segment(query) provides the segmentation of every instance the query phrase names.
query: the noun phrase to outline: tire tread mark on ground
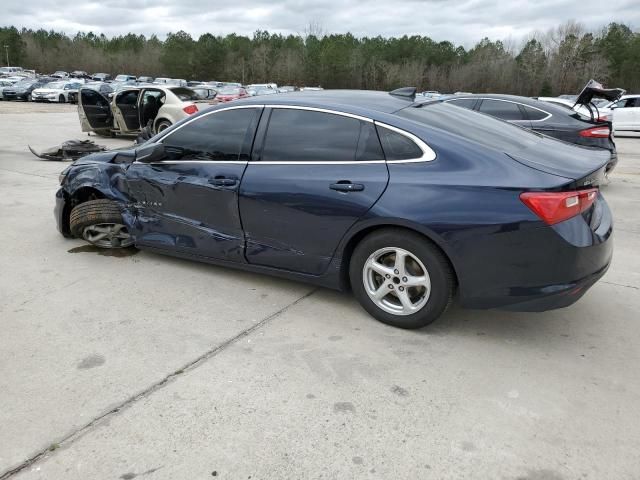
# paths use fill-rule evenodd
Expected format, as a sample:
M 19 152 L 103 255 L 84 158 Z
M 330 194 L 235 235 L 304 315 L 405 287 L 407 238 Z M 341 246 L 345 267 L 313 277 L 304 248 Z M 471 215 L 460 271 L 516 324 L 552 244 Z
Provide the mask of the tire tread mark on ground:
M 101 421 L 118 413 L 162 388 L 176 377 L 196 368 L 201 364 L 224 350 L 246 336 L 265 326 L 271 321 L 306 299 L 319 290 L 317 288 L 308 292 L 299 298 L 232 337 L 226 340 L 204 353 L 140 392 L 130 397 L 116 406 L 94 418 L 87 423 L 60 439 L 50 443 L 56 446 L 54 450 L 70 445 L 87 433 Z M 51 447 L 47 447 L 11 469 L 0 474 L 0 480 L 6 480 L 54 452 Z

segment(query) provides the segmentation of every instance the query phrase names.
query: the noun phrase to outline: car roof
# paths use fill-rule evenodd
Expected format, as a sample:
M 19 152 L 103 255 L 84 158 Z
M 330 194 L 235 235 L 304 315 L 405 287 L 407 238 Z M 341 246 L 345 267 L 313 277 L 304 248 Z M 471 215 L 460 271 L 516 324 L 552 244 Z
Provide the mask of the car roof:
M 403 97 L 391 95 L 387 92 L 359 90 L 323 90 L 321 91 L 312 91 L 290 92 L 269 96 L 268 100 L 252 97 L 248 99 L 238 100 L 244 104 L 262 104 L 266 102 L 275 105 L 289 105 L 321 108 L 348 109 L 366 109 L 384 113 L 392 113 L 413 104 L 413 99 L 409 97 Z

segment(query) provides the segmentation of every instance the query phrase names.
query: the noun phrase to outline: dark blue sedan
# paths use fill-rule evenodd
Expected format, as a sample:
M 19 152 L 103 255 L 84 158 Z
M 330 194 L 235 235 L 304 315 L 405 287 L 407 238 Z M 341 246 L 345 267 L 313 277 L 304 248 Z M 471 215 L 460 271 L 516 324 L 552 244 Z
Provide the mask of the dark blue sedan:
M 610 153 L 568 144 L 450 104 L 417 102 L 405 92 L 324 91 L 295 93 L 237 101 L 206 110 L 171 127 L 137 148 L 99 153 L 85 157 L 63 171 L 55 212 L 59 229 L 65 236 L 78 237 L 104 248 L 135 247 L 228 266 L 302 280 L 330 288 L 351 289 L 364 308 L 378 320 L 402 328 L 419 328 L 437 319 L 455 298 L 465 307 L 539 311 L 568 306 L 580 298 L 607 270 L 612 256 L 612 215 L 598 189 Z

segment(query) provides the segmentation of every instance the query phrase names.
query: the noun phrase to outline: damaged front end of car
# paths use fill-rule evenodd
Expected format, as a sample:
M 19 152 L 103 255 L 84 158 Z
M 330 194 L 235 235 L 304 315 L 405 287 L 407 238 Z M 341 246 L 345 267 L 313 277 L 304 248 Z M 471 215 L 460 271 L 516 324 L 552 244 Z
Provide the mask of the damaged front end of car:
M 54 210 L 58 231 L 66 237 L 73 237 L 70 222 L 71 211 L 77 206 L 85 202 L 102 199 L 107 199 L 118 203 L 123 210 L 123 220 L 134 217 L 126 213 L 132 202 L 126 194 L 126 171 L 128 167 L 135 159 L 135 150 L 114 150 L 90 154 L 79 159 L 62 171 L 59 178 L 60 182 L 60 188 L 56 193 L 56 204 Z

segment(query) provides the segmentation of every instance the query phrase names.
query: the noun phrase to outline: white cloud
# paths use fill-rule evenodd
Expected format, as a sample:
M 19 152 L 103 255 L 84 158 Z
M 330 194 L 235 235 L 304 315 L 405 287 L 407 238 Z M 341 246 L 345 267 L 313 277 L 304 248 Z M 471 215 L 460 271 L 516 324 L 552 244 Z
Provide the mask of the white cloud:
M 130 32 L 147 35 L 156 34 L 163 39 L 168 32 L 185 30 L 195 38 L 207 32 L 217 35 L 232 33 L 250 35 L 257 30 L 295 34 L 302 33 L 310 22 L 318 23 L 326 33 L 344 33 L 348 31 L 357 36 L 383 36 L 424 35 L 439 41 L 446 40 L 469 47 L 485 36 L 494 39 L 525 37 L 535 31 L 545 31 L 569 20 L 576 20 L 591 29 L 597 29 L 613 21 L 621 21 L 635 27 L 640 26 L 640 10 L 636 0 L 611 0 L 603 10 L 601 0 L 514 0 L 508 1 L 466 0 L 459 2 L 444 0 L 326 0 L 322 2 L 303 0 L 237 0 L 228 3 L 210 0 L 187 2 L 180 0 L 113 0 L 57 1 L 54 6 L 50 0 L 3 0 L 2 24 L 35 29 L 41 28 L 60 30 L 72 35 L 78 31 L 91 31 L 111 36 Z

